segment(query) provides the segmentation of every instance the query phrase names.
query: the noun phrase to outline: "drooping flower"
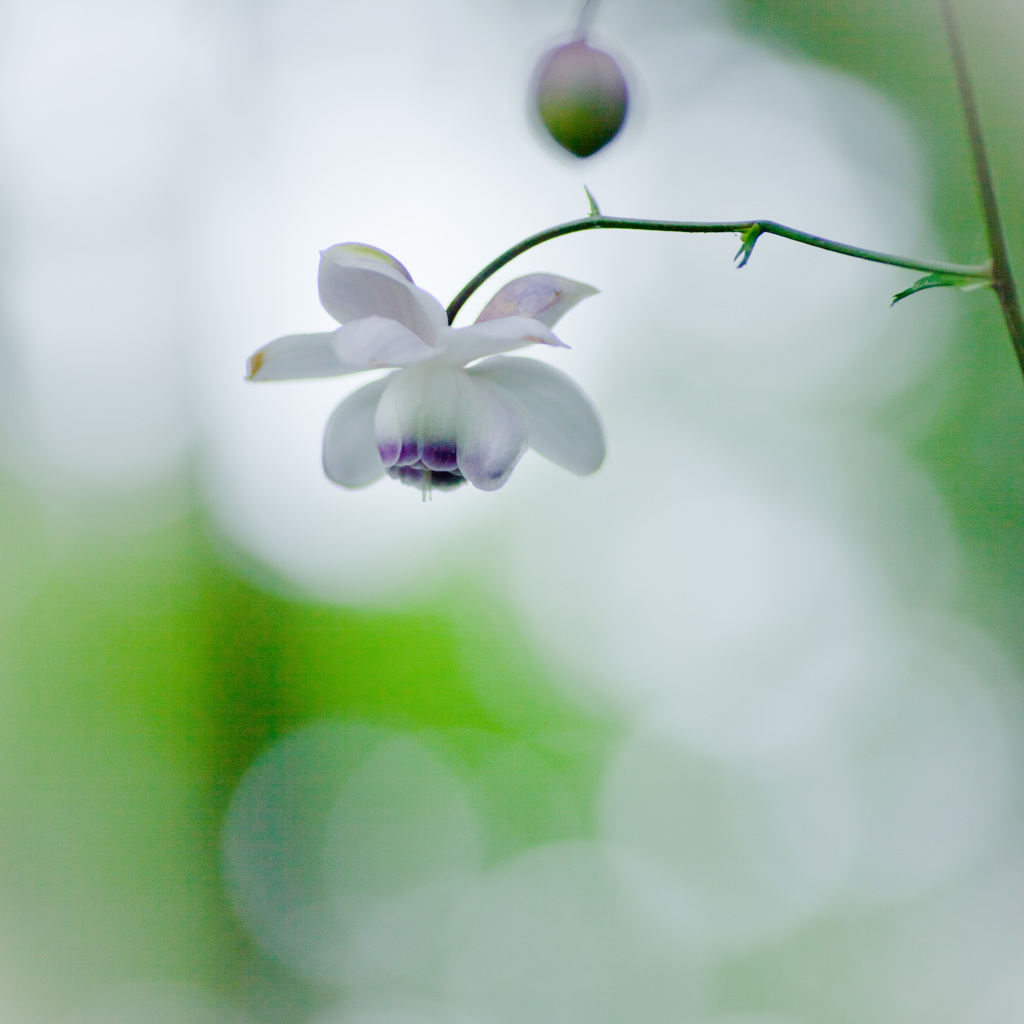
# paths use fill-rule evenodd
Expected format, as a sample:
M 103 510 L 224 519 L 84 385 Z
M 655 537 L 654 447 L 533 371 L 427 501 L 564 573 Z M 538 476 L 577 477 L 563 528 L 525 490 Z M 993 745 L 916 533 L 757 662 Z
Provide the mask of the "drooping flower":
M 534 344 L 565 347 L 550 329 L 562 314 L 596 290 L 584 284 L 548 274 L 531 274 L 508 283 L 494 296 L 471 327 L 451 328 L 441 303 L 414 284 L 407 270 L 388 253 L 368 245 L 347 242 L 322 251 L 318 277 L 320 303 L 343 326 L 331 332 L 284 336 L 259 349 L 249 360 L 248 379 L 258 381 L 329 377 L 388 367 L 395 371 L 352 392 L 335 410 L 327 423 L 323 447 L 323 470 L 332 481 L 349 488 L 362 487 L 386 474 L 424 489 L 454 487 L 466 481 L 485 491 L 502 487 L 527 447 L 581 476 L 599 469 L 606 447 L 601 421 L 590 399 L 567 375 L 543 362 L 500 354 Z

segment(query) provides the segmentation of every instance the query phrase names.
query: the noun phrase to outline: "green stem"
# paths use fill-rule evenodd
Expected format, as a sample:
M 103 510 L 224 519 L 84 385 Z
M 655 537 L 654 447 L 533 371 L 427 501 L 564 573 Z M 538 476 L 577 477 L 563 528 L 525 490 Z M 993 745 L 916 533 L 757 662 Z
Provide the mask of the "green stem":
M 968 71 L 966 55 L 962 39 L 950 0 L 940 0 L 940 7 L 953 63 L 962 108 L 966 124 L 972 160 L 985 220 L 991 261 L 991 285 L 999 301 L 1004 320 L 1020 366 L 1024 373 L 1024 318 L 1009 262 L 1005 238 L 1000 219 L 994 186 L 980 122 L 980 117 Z
M 771 234 L 833 252 L 861 259 L 926 273 L 949 274 L 974 279 L 986 284 L 993 278 L 989 265 L 967 266 L 904 258 L 830 240 L 767 220 L 706 223 L 663 221 L 610 217 L 598 214 L 558 225 L 532 235 L 508 249 L 485 267 L 462 289 L 449 305 L 447 311 L 449 324 L 453 321 L 471 295 L 494 274 L 520 255 L 537 246 L 553 239 L 581 231 L 597 229 L 614 229 L 690 233 L 739 233 L 743 239 L 740 266 L 744 266 L 758 235 Z

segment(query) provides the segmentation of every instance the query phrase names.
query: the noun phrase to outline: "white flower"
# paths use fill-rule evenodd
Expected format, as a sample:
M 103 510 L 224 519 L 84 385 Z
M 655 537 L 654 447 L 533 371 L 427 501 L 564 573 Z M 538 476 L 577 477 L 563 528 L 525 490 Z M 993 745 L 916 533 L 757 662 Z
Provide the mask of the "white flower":
M 346 243 L 322 251 L 318 279 L 321 304 L 343 326 L 332 332 L 285 336 L 256 351 L 249 361 L 249 380 L 264 381 L 335 376 L 392 366 L 398 370 L 353 392 L 336 408 L 325 428 L 323 466 L 329 479 L 345 487 L 363 487 L 386 474 L 425 489 L 454 487 L 467 480 L 484 491 L 501 488 L 528 446 L 574 473 L 586 475 L 599 469 L 605 454 L 604 430 L 592 402 L 566 374 L 536 360 L 498 355 L 531 344 L 565 347 L 549 329 L 565 311 L 597 290 L 583 284 L 548 274 L 532 274 L 508 283 L 489 302 L 472 327 L 450 328 L 444 309 L 435 298 L 414 285 L 406 269 L 389 254 L 368 245 Z

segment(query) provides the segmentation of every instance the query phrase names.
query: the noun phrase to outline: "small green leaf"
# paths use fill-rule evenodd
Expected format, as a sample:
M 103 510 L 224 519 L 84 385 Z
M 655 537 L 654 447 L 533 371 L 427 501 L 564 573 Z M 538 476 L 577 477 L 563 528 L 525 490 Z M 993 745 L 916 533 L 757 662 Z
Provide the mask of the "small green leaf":
M 734 258 L 738 262 L 736 267 L 740 268 L 746 265 L 753 251 L 755 244 L 763 232 L 763 229 L 760 224 L 755 223 L 749 226 L 740 232 L 741 246 Z
M 596 200 L 588 187 L 584 184 L 584 188 L 588 201 L 590 209 L 590 216 L 601 216 L 601 212 Z
M 892 301 L 893 305 L 915 293 L 926 289 L 938 287 L 955 287 L 967 290 L 972 290 L 992 286 L 989 280 L 973 276 L 944 272 L 935 272 L 918 279 L 908 288 L 896 294 Z

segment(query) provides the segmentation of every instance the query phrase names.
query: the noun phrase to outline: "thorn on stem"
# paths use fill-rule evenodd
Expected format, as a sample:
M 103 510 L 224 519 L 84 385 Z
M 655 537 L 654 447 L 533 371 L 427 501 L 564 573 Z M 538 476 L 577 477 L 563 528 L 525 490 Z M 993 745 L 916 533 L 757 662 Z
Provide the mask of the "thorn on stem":
M 734 258 L 737 263 L 737 268 L 741 268 L 745 266 L 749 260 L 758 239 L 764 231 L 760 224 L 754 223 L 745 228 L 740 234 L 741 242 L 741 246 Z
M 593 217 L 600 216 L 602 215 L 596 200 L 585 183 L 583 186 L 588 200 L 590 210 L 589 215 Z
M 940 287 L 954 287 L 964 291 L 975 290 L 992 286 L 993 282 L 986 279 L 959 274 L 936 272 L 920 278 L 909 287 L 894 296 L 891 305 L 895 304 L 915 293 L 931 288 Z

